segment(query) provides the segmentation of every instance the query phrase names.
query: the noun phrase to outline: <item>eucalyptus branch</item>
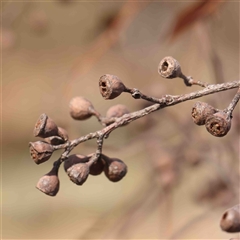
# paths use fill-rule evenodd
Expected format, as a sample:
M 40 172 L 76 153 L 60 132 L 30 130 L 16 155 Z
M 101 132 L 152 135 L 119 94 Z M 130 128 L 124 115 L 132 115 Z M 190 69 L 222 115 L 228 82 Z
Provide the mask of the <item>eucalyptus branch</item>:
M 43 138 L 43 141 L 31 142 L 29 144 L 31 156 L 38 165 L 50 159 L 54 151 L 64 149 L 59 159 L 55 162 L 52 170 L 38 181 L 37 188 L 48 195 L 53 196 L 57 194 L 59 186 L 59 181 L 57 176 L 60 165 L 64 162 L 64 168 L 71 181 L 78 185 L 82 185 L 86 181 L 89 174 L 94 175 L 98 175 L 104 172 L 107 178 L 114 182 L 119 181 L 127 174 L 127 167 L 124 162 L 119 159 L 108 157 L 102 153 L 104 140 L 116 129 L 161 109 L 199 98 L 208 95 L 236 88 L 239 90 L 226 110 L 220 110 L 206 103 L 200 102 L 195 103 L 192 109 L 192 120 L 198 125 L 205 125 L 208 132 L 217 137 L 222 137 L 226 135 L 231 127 L 231 122 L 232 114 L 240 98 L 240 80 L 217 84 L 211 84 L 195 80 L 191 77 L 187 77 L 182 73 L 180 65 L 177 61 L 171 57 L 165 57 L 159 64 L 158 71 L 161 76 L 167 78 L 182 78 L 186 86 L 198 85 L 204 89 L 185 94 L 175 95 L 165 95 L 160 98 L 146 95 L 136 88 L 127 88 L 120 79 L 116 76 L 108 74 L 102 76 L 99 80 L 99 89 L 102 96 L 106 99 L 113 99 L 124 93 L 128 93 L 135 99 L 143 99 L 154 104 L 134 112 L 129 112 L 126 106 L 120 104 L 113 106 L 107 111 L 106 116 L 103 116 L 95 109 L 90 101 L 83 97 L 76 97 L 71 100 L 70 105 L 70 114 L 73 119 L 78 120 L 85 120 L 93 116 L 104 126 L 102 129 L 85 135 L 70 141 L 66 130 L 56 125 L 54 121 L 45 114 L 42 114 L 35 125 L 34 132 L 34 136 Z M 92 139 L 96 139 L 97 146 L 95 152 L 85 156 L 76 154 L 70 155 L 71 151 L 80 144 Z
M 226 110 L 227 114 L 232 118 L 232 113 L 236 106 L 240 98 L 240 88 L 238 88 L 238 90 L 236 94 L 229 105 Z
M 186 80 L 190 83 L 189 84 L 193 85 L 197 85 L 203 87 L 207 87 L 209 84 L 205 82 L 199 81 L 201 80 L 196 80 L 191 77 L 186 77 L 182 79 L 188 79 Z
M 175 105 L 176 105 L 185 101 L 191 100 L 202 97 L 207 95 L 216 93 L 221 91 L 225 91 L 231 89 L 240 87 L 240 80 L 237 81 L 235 81 L 219 84 L 211 85 L 201 90 L 186 94 L 182 95 L 166 95 L 159 99 L 147 96 L 143 94 L 138 90 L 137 91 L 140 97 L 141 98 L 146 100 L 145 97 L 146 97 L 148 101 L 154 102 L 158 104 L 156 104 L 134 112 L 126 114 L 118 118 L 112 119 L 113 123 L 106 127 L 93 133 L 90 133 L 86 135 L 63 144 L 53 146 L 53 150 L 65 149 L 71 149 L 70 151 L 81 143 L 93 139 L 98 138 L 102 138 L 108 136 L 111 132 L 120 127 L 129 123 L 161 109 Z M 236 96 L 240 97 L 239 90 Z M 236 106 L 236 99 L 234 102 Z M 135 91 L 136 89 L 132 90 Z
M 139 91 L 139 90 L 135 88 L 131 89 L 127 88 L 125 92 L 127 92 L 131 94 L 133 98 L 138 99 L 142 99 L 155 103 L 159 103 L 161 106 L 161 108 L 178 104 L 178 103 L 199 98 L 204 96 L 222 91 L 224 91 L 235 88 L 238 88 L 240 84 L 240 80 L 237 81 L 227 82 L 226 83 L 218 84 L 207 85 L 204 89 L 187 94 L 179 95 L 166 95 L 163 97 L 159 99 L 149 96 L 147 96 Z

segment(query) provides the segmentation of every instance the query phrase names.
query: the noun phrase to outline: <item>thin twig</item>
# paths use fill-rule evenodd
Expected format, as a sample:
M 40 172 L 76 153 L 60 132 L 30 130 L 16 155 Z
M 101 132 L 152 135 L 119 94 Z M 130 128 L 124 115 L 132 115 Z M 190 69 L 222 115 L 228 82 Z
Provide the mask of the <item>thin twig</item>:
M 203 89 L 202 90 L 193 92 L 188 94 L 172 96 L 170 95 L 166 95 L 159 99 L 153 97 L 147 96 L 139 91 L 139 90 L 135 88 L 129 89 L 131 88 L 126 88 L 125 92 L 130 93 L 134 99 L 142 99 L 155 103 L 163 104 L 166 103 L 166 105 L 171 106 L 179 103 L 185 101 L 190 100 L 214 93 L 231 89 L 239 87 L 240 81 L 234 81 L 232 82 L 228 82 L 220 84 L 216 84 L 208 85 Z M 170 102 L 173 101 L 173 103 Z
M 232 118 L 232 113 L 236 106 L 240 98 L 240 88 L 239 88 L 236 94 L 229 105 L 226 110 L 227 114 Z
M 122 117 L 116 118 L 115 122 L 104 128 L 93 133 L 90 133 L 86 135 L 61 145 L 53 146 L 54 150 L 65 149 L 64 154 L 63 152 L 62 157 L 63 161 L 71 151 L 74 148 L 81 143 L 95 138 L 101 140 L 98 144 L 98 149 L 97 154 L 100 154 L 102 147 L 100 143 L 103 139 L 108 137 L 110 133 L 121 126 L 136 120 L 145 116 L 158 110 L 178 104 L 186 101 L 191 100 L 222 91 L 224 91 L 235 88 L 239 88 L 240 84 L 240 80 L 236 81 L 228 82 L 220 84 L 209 85 L 204 89 L 186 94 L 178 95 L 166 95 L 159 99 L 147 96 L 136 89 L 129 89 L 126 91 L 132 94 L 135 99 L 136 95 L 133 93 L 137 93 L 140 98 L 156 103 L 150 106 L 134 112 L 127 114 L 123 115 Z M 240 95 L 239 90 L 234 99 L 231 105 L 230 103 L 229 111 L 233 111 L 233 110 L 236 105 Z
M 209 84 L 205 82 L 201 82 L 203 81 L 193 79 L 191 76 L 188 76 L 187 79 L 189 84 L 193 85 L 197 85 L 202 87 L 206 87 L 210 85 Z
M 190 86 L 195 85 L 202 87 L 207 87 L 209 84 L 205 82 L 201 82 L 203 81 L 193 79 L 191 76 L 185 76 L 182 72 L 181 75 L 178 77 L 182 78 L 186 86 L 192 87 Z

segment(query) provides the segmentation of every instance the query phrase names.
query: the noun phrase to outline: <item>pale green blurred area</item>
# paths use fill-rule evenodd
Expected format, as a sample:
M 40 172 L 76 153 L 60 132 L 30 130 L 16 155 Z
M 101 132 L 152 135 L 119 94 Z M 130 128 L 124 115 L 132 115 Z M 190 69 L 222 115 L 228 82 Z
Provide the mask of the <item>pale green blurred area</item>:
M 151 94 L 150 88 L 154 88 L 154 94 L 181 94 L 199 89 L 198 87 L 186 88 L 180 80 L 164 80 L 157 74 L 158 62 L 165 56 L 169 55 L 178 59 L 186 75 L 212 83 L 216 82 L 204 35 L 201 26 L 191 28 L 172 43 L 165 42 L 163 37 L 172 25 L 175 14 L 191 3 L 169 2 L 152 2 L 137 15 L 115 45 L 107 51 L 88 73 L 83 76 L 72 77 L 71 71 L 79 62 L 81 55 L 87 51 L 89 45 L 104 29 L 104 21 L 115 14 L 125 4 L 120 2 L 36 2 L 28 3 L 3 3 L 2 15 L 10 8 L 14 12 L 23 11 L 9 27 L 7 17 L 3 19 L 2 26 L 11 30 L 9 37 L 10 45 L 3 45 L 2 58 L 2 169 L 1 173 L 2 187 L 2 239 L 79 239 L 83 238 L 106 239 L 158 239 L 169 238 L 193 218 L 204 215 L 198 221 L 180 233 L 177 238 L 188 239 L 226 239 L 237 237 L 239 234 L 228 234 L 221 231 L 219 221 L 224 210 L 238 203 L 239 199 L 232 199 L 225 206 L 215 207 L 208 203 L 200 204 L 194 200 L 193 194 L 204 184 L 207 177 L 214 175 L 214 166 L 211 162 L 215 153 L 217 163 L 218 153 L 231 164 L 234 172 L 239 166 L 239 137 L 237 123 L 233 124 L 232 129 L 226 137 L 217 139 L 209 135 L 203 127 L 191 126 L 190 131 L 195 131 L 196 143 L 191 142 L 191 147 L 198 148 L 198 142 L 204 140 L 212 153 L 200 167 L 183 169 L 181 180 L 175 187 L 171 196 L 171 204 L 162 193 L 160 184 L 155 182 L 155 176 L 149 177 L 152 169 L 149 163 L 149 157 L 146 147 L 146 141 L 151 137 L 159 139 L 159 147 L 171 149 L 180 143 L 188 131 L 188 127 L 183 129 L 179 123 L 191 118 L 190 114 L 193 101 L 173 107 L 156 114 L 154 120 L 160 122 L 146 135 L 140 135 L 145 129 L 144 121 L 139 120 L 113 132 L 104 144 L 104 153 L 112 157 L 117 157 L 125 161 L 128 166 L 128 175 L 119 183 L 111 183 L 103 176 L 90 176 L 85 184 L 80 187 L 73 184 L 61 168 L 60 173 L 60 190 L 56 198 L 49 197 L 36 189 L 35 185 L 39 178 L 50 170 L 53 160 L 57 159 L 60 153 L 56 152 L 48 162 L 38 166 L 29 158 L 28 141 L 35 141 L 32 133 L 35 122 L 41 113 L 46 113 L 60 126 L 68 130 L 70 140 L 102 128 L 96 119 L 80 122 L 72 120 L 69 115 L 68 104 L 71 98 L 78 95 L 87 97 L 103 115 L 109 107 L 117 103 L 126 104 L 131 112 L 140 109 L 142 101 L 133 99 L 126 93 L 111 101 L 104 101 L 98 90 L 98 80 L 101 75 L 108 73 L 119 76 L 128 87 L 134 87 Z M 224 81 L 239 80 L 239 2 L 226 2 L 207 24 L 211 36 L 212 44 L 221 61 Z M 146 204 L 140 206 L 126 230 L 123 226 L 125 214 L 137 205 L 137 200 L 146 197 Z M 94 152 L 96 145 L 93 139 L 77 147 L 73 152 L 87 154 Z M 229 94 L 221 93 L 216 97 L 219 108 L 226 108 L 235 92 L 230 90 Z M 235 138 L 234 151 L 230 154 L 222 149 L 218 149 L 220 140 L 227 144 Z M 41 12 L 45 16 L 43 32 L 38 30 L 33 16 Z M 173 118 L 168 120 L 169 113 L 173 114 Z M 239 115 L 239 107 L 233 114 Z M 208 215 L 203 214 L 210 208 Z

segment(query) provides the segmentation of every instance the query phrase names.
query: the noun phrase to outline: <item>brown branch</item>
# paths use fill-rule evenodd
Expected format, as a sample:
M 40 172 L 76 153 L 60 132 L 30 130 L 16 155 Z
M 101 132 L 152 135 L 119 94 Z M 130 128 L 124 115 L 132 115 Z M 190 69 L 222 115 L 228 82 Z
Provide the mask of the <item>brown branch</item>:
M 123 115 L 122 117 L 116 118 L 114 123 L 104 128 L 93 133 L 90 133 L 86 135 L 61 145 L 53 146 L 53 150 L 65 149 L 61 157 L 62 161 L 66 159 L 71 150 L 81 143 L 89 140 L 97 138 L 98 148 L 96 152 L 97 157 L 101 155 L 103 139 L 108 137 L 110 133 L 121 126 L 122 126 L 145 116 L 158 110 L 178 104 L 186 101 L 191 100 L 222 91 L 229 90 L 235 88 L 239 88 L 240 84 L 240 80 L 237 81 L 227 82 L 226 83 L 210 85 L 201 90 L 193 92 L 187 94 L 177 95 L 166 95 L 159 99 L 147 96 L 135 88 L 131 89 L 126 88 L 126 92 L 131 93 L 134 98 L 141 98 L 154 103 L 153 105 L 131 113 Z M 239 90 L 232 102 L 228 108 L 229 111 L 233 111 L 233 110 L 237 103 L 239 99 L 240 95 Z
M 197 85 L 202 87 L 206 87 L 210 84 L 203 82 L 199 81 L 201 80 L 196 80 L 189 76 L 190 77 L 187 77 L 183 75 L 183 77 L 182 77 L 185 82 L 186 80 L 189 84 L 193 85 Z
M 232 113 L 236 106 L 240 98 L 240 88 L 239 88 L 236 94 L 232 100 L 232 101 L 227 108 L 226 111 L 229 116 L 232 117 Z
M 134 88 L 132 89 L 126 88 L 125 92 L 131 93 L 132 97 L 136 99 L 141 99 L 139 98 L 155 103 L 164 104 L 164 103 L 169 106 L 171 106 L 179 103 L 184 101 L 191 100 L 207 95 L 222 91 L 228 90 L 230 89 L 239 87 L 239 83 L 240 81 L 232 81 L 234 82 L 229 82 L 221 84 L 208 85 L 202 90 L 194 92 L 188 94 L 172 96 L 170 95 L 166 95 L 163 97 L 159 99 L 153 97 L 147 96 L 139 91 L 138 89 Z

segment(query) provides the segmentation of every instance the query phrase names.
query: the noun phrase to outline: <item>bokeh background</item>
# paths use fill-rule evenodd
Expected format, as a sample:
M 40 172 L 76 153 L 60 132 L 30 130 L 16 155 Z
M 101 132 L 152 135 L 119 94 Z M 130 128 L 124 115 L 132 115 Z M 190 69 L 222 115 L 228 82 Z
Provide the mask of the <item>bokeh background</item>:
M 130 95 L 124 94 L 111 101 L 105 101 L 98 92 L 98 78 L 107 72 L 119 76 L 128 87 L 135 87 L 152 96 L 159 97 L 165 94 L 181 94 L 197 90 L 199 87 L 186 88 L 180 79 L 167 80 L 160 77 L 157 72 L 157 66 L 162 58 L 169 55 L 178 59 L 185 74 L 206 82 L 212 83 L 239 80 L 239 2 L 227 1 L 216 2 L 208 0 L 202 1 L 66 1 L 31 1 L 1 2 L 2 35 L 1 39 L 2 49 L 2 157 L 1 161 L 2 207 L 2 239 L 193 239 L 222 239 L 237 238 L 239 234 L 229 234 L 222 231 L 219 224 L 223 211 L 239 202 L 239 107 L 234 111 L 231 131 L 223 138 L 214 138 L 202 127 L 195 126 L 191 119 L 191 108 L 195 101 L 191 101 L 165 109 L 132 123 L 113 132 L 104 144 L 103 152 L 108 156 L 122 159 L 128 166 L 128 175 L 118 183 L 109 182 L 103 174 L 99 176 L 90 176 L 83 186 L 75 186 L 68 178 L 63 169 L 60 170 L 60 190 L 57 196 L 52 198 L 38 191 L 35 186 L 39 178 L 51 169 L 53 161 L 57 159 L 61 152 L 55 152 L 50 161 L 37 166 L 29 156 L 28 142 L 38 140 L 33 137 L 34 125 L 41 113 L 45 113 L 67 130 L 71 140 L 102 128 L 95 118 L 79 122 L 70 118 L 68 105 L 73 96 L 84 96 L 91 101 L 96 109 L 104 115 L 109 107 L 119 103 L 127 105 L 130 111 L 135 111 L 148 105 L 145 101 L 132 99 Z M 201 98 L 220 110 L 227 107 L 237 90 L 232 90 Z M 88 154 L 94 152 L 97 143 L 93 140 L 82 144 L 75 149 L 73 153 Z

